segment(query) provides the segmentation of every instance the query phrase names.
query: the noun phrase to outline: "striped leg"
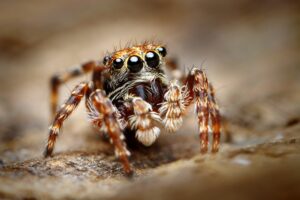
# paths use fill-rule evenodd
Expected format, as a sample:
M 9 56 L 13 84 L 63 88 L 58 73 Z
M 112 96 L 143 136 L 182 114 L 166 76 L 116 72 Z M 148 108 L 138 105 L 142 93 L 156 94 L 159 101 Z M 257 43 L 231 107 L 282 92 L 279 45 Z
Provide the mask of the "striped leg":
M 61 74 L 55 75 L 51 78 L 51 106 L 51 120 L 52 120 L 56 113 L 58 104 L 58 90 L 60 85 L 64 83 L 73 78 L 77 77 L 86 73 L 90 72 L 97 66 L 95 62 L 91 61 L 83 64 L 80 66 L 72 70 Z
M 189 104 L 193 102 L 191 100 L 195 99 L 197 117 L 198 117 L 199 130 L 200 138 L 200 149 L 201 153 L 206 153 L 208 150 L 208 137 L 209 115 L 208 93 L 208 83 L 207 78 L 205 74 L 202 70 L 195 68 L 193 68 L 187 78 L 186 83 L 187 86 L 189 91 L 189 95 L 186 99 L 187 104 Z
M 132 99 L 133 115 L 129 116 L 129 122 L 132 129 L 136 129 L 136 134 L 135 136 L 139 142 L 140 142 L 146 146 L 149 146 L 153 144 L 159 135 L 160 133 L 160 129 L 156 126 L 155 122 L 160 122 L 161 120 L 160 116 L 155 112 L 152 111 L 152 106 L 141 98 L 139 97 L 135 97 Z
M 178 81 L 171 81 L 167 92 L 165 93 L 164 98 L 165 100 L 159 110 L 161 116 L 164 116 L 163 123 L 168 132 L 173 132 L 175 131 L 182 126 L 183 119 L 182 121 L 183 114 L 185 110 L 186 105 L 185 104 L 185 98 L 188 94 L 186 88 L 184 87 L 180 87 L 177 82 Z
M 118 111 L 112 103 L 110 99 L 106 97 L 104 93 L 99 89 L 98 89 L 92 93 L 88 100 L 87 105 L 89 118 L 91 122 L 109 135 L 110 141 L 115 147 L 115 152 L 116 156 L 120 159 L 123 165 L 125 171 L 129 176 L 133 173 L 128 160 L 128 156 L 130 156 L 130 152 L 127 150 L 126 145 L 123 141 L 125 136 L 123 135 Z
M 210 115 L 212 123 L 213 138 L 212 151 L 213 152 L 218 152 L 219 148 L 220 140 L 220 134 L 221 122 L 221 118 L 218 106 L 216 103 L 215 96 L 215 92 L 213 87 L 212 84 L 209 84 L 209 96 L 208 100 L 210 111 Z
M 50 129 L 48 140 L 46 148 L 44 152 L 44 156 L 47 157 L 47 156 L 51 156 L 56 140 L 56 139 L 63 124 L 63 123 L 70 115 L 75 109 L 80 102 L 83 96 L 84 96 L 88 89 L 88 84 L 86 83 L 80 83 L 80 84 L 76 86 L 72 92 L 70 97 L 69 98 L 61 107 L 56 114 L 54 118 L 54 120 Z

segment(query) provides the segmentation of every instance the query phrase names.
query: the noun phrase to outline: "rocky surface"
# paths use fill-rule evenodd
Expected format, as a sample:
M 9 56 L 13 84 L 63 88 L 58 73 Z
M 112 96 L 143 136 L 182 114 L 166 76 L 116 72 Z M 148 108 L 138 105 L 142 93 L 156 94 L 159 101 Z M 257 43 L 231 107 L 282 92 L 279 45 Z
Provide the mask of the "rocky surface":
M 299 5 L 294 1 L 276 2 L 231 1 L 217 4 L 204 0 L 200 1 L 132 1 L 126 4 L 122 1 L 65 1 L 37 2 L 32 1 L 22 2 L 5 1 L 0 3 L 0 78 L 1 82 L 0 107 L 0 199 L 218 199 L 300 199 L 300 92 L 300 52 Z M 156 144 L 149 148 L 132 148 L 131 162 L 135 171 L 133 178 L 129 180 L 125 177 L 120 164 L 114 157 L 112 147 L 104 141 L 87 122 L 83 106 L 82 105 L 65 124 L 63 132 L 57 143 L 54 157 L 45 159 L 41 156 L 47 136 L 47 127 L 49 123 L 48 98 L 48 81 L 53 73 L 63 71 L 78 63 L 92 59 L 100 59 L 108 51 L 131 40 L 140 40 L 152 38 L 154 36 L 167 44 L 169 55 L 177 57 L 183 69 L 202 63 L 210 79 L 215 85 L 223 117 L 223 131 L 221 151 L 217 154 L 200 155 L 196 124 L 192 109 L 185 119 L 183 127 L 175 134 L 168 134 L 164 132 Z M 71 88 L 81 79 L 77 79 L 63 86 L 61 90 L 61 101 L 69 95 Z M 85 76 L 80 80 L 88 80 L 90 76 Z

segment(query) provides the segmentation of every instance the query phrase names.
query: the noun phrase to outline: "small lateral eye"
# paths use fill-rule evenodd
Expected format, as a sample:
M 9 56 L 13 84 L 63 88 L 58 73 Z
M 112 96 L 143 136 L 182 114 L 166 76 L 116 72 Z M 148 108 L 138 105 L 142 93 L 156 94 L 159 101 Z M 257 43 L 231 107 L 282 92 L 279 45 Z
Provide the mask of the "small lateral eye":
M 158 66 L 160 61 L 158 54 L 152 51 L 150 51 L 146 53 L 145 58 L 146 61 L 148 66 L 152 68 L 154 68 Z
M 157 50 L 161 55 L 163 57 L 165 57 L 167 54 L 166 48 L 164 47 L 158 47 Z
M 110 56 L 105 56 L 103 59 L 103 64 L 106 65 L 107 65 L 111 58 Z
M 127 63 L 128 67 L 131 72 L 136 73 L 140 71 L 143 67 L 143 60 L 138 56 L 132 56 L 128 59 Z
M 113 62 L 113 67 L 116 69 L 121 69 L 124 63 L 124 61 L 120 58 L 116 58 Z

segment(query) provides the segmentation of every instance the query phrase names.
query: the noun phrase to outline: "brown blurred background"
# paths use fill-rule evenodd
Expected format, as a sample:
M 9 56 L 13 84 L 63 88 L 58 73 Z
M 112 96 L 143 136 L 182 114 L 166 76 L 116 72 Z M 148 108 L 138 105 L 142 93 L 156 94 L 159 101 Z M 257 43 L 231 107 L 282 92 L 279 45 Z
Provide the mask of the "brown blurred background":
M 197 198 L 251 199 L 260 197 L 281 199 L 299 197 L 299 163 L 300 73 L 300 4 L 296 1 L 275 1 L 231 0 L 224 2 L 219 1 L 195 0 L 114 1 L 104 0 L 16 1 L 2 0 L 0 4 L 0 145 L 0 198 L 105 198 L 152 199 Z M 130 182 L 124 180 L 119 163 L 114 159 L 111 147 L 103 142 L 87 122 L 83 105 L 66 123 L 56 147 L 57 156 L 52 159 L 44 160 L 41 155 L 47 135 L 47 128 L 49 124 L 49 80 L 52 74 L 65 71 L 82 62 L 103 58 L 106 52 L 123 46 L 129 41 L 141 41 L 149 39 L 154 39 L 166 45 L 170 56 L 177 58 L 182 69 L 198 66 L 203 66 L 217 91 L 217 96 L 224 119 L 224 127 L 223 147 L 217 156 L 207 155 L 198 155 L 198 144 L 194 117 L 187 118 L 185 125 L 178 134 L 164 136 L 154 147 L 141 152 L 137 151 L 131 160 L 137 172 L 136 181 Z M 68 96 L 73 86 L 81 80 L 89 80 L 88 75 L 61 86 L 61 102 Z M 279 182 L 272 181 L 276 177 Z

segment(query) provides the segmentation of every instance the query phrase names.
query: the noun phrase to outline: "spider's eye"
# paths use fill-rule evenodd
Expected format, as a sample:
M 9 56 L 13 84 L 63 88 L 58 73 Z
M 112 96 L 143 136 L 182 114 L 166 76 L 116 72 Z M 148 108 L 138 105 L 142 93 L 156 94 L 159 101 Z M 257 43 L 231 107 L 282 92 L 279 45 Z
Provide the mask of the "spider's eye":
M 121 69 L 124 63 L 124 61 L 120 58 L 116 58 L 113 62 L 113 67 L 116 69 Z
M 166 48 L 162 47 L 158 47 L 157 50 L 161 55 L 163 57 L 165 57 L 167 54 Z
M 146 61 L 148 66 L 152 68 L 154 68 L 158 66 L 160 61 L 158 54 L 152 51 L 150 51 L 146 53 L 145 58 Z
M 108 64 L 109 60 L 111 59 L 110 56 L 105 56 L 103 59 L 103 63 L 104 65 Z
M 131 56 L 128 60 L 127 64 L 130 71 L 134 73 L 139 72 L 143 67 L 143 62 L 141 58 L 137 56 Z

